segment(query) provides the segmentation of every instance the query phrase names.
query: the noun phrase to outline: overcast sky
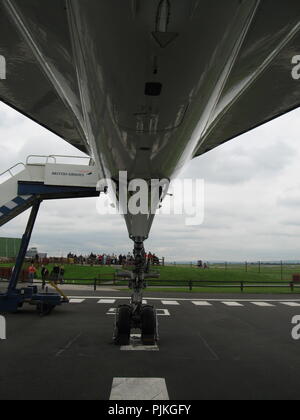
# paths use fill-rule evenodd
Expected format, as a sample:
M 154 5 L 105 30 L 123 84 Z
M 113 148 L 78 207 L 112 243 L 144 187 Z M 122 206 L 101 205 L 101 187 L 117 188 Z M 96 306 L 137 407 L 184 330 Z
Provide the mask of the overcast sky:
M 247 260 L 300 259 L 300 108 L 280 118 L 234 140 L 189 163 L 182 176 L 189 178 L 203 178 L 205 182 L 205 214 L 204 223 L 200 226 L 186 227 L 185 216 L 157 216 L 149 239 L 146 244 L 148 250 L 166 257 L 168 261 L 223 260 L 234 261 Z M 96 199 L 79 199 L 43 202 L 32 239 L 31 246 L 37 246 L 40 252 L 47 252 L 51 255 L 65 255 L 70 251 L 78 253 L 87 253 L 92 251 L 97 253 L 126 252 L 132 249 L 132 244 L 128 237 L 124 221 L 121 216 L 99 216 L 96 211 Z M 59 138 L 4 105 L 0 103 L 0 140 L 1 144 L 0 165 L 0 173 L 18 162 L 25 161 L 28 154 L 56 154 L 81 155 L 78 151 Z M 28 215 L 28 211 L 1 228 L 1 236 L 18 237 L 22 235 Z

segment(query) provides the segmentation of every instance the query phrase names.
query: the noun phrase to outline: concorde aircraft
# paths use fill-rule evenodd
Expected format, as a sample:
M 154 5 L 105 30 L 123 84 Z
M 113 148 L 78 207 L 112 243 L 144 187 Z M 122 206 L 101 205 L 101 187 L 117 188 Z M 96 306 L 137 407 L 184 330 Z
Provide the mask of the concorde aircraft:
M 7 104 L 59 136 L 94 159 L 100 177 L 114 180 L 117 185 L 120 171 L 127 171 L 128 181 L 139 178 L 148 182 L 152 179 L 173 179 L 187 162 L 252 129 L 298 107 L 300 102 L 300 57 L 300 0 L 23 0 L 0 0 L 0 55 L 6 59 L 8 77 L 0 83 L 0 99 Z M 144 241 L 148 238 L 154 215 L 126 214 L 125 218 L 129 234 L 134 243 L 135 265 L 131 281 L 133 292 L 131 305 L 119 307 L 116 323 L 115 341 L 120 344 L 128 343 L 131 327 L 141 327 L 143 342 L 152 344 L 156 337 L 156 320 L 154 308 L 141 304 L 145 277 Z

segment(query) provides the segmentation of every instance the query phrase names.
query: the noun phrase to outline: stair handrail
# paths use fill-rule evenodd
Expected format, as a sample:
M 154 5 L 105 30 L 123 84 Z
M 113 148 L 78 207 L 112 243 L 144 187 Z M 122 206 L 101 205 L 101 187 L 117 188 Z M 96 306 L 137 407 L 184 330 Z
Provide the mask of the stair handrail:
M 95 162 L 91 157 L 87 156 L 78 156 L 62 155 L 51 155 L 48 157 L 51 157 L 55 159 L 57 158 L 61 158 L 76 159 L 88 159 L 89 161 L 89 166 L 95 166 Z
M 94 166 L 95 164 L 94 160 L 91 158 L 87 156 L 80 156 L 60 155 L 29 155 L 26 161 L 26 165 L 45 165 L 49 163 L 49 160 L 53 160 L 53 164 L 57 164 L 57 160 L 58 158 L 77 159 L 89 159 L 89 165 L 86 166 Z M 45 160 L 44 162 L 30 163 L 31 158 L 42 158 Z
M 49 163 L 49 159 L 53 159 L 55 164 L 56 162 L 56 160 L 54 156 L 50 155 L 29 155 L 26 160 L 26 165 L 47 165 L 45 164 Z M 33 158 L 41 158 L 45 159 L 45 162 L 30 163 L 30 159 L 32 159 Z
M 0 175 L 0 184 L 1 184 L 11 178 L 12 178 L 19 173 L 23 171 L 17 171 L 19 172 L 13 173 L 12 171 L 19 166 L 22 166 L 24 171 L 26 168 L 26 167 L 23 162 L 19 162 L 2 173 Z M 5 175 L 10 175 L 10 177 L 4 181 L 1 181 L 1 178 Z

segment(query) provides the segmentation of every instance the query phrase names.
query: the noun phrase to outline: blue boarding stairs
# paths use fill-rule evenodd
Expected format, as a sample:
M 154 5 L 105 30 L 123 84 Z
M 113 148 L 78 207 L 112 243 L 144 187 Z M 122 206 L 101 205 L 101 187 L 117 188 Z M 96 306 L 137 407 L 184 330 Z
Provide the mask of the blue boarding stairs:
M 44 315 L 49 314 L 55 307 L 69 302 L 67 298 L 57 293 L 40 292 L 37 286 L 32 286 L 21 288 L 17 288 L 23 264 L 29 244 L 36 219 L 42 202 L 46 200 L 68 199 L 73 198 L 96 197 L 107 190 L 107 186 L 99 186 L 98 182 L 100 178 L 97 168 L 92 159 L 67 156 L 51 156 L 29 156 L 25 164 L 21 163 L 16 165 L 0 175 L 0 227 L 30 208 L 31 210 L 26 229 L 22 238 L 21 245 L 6 293 L 0 293 L 0 313 L 14 313 L 26 303 L 35 306 L 39 314 Z M 82 160 L 79 164 L 78 159 Z

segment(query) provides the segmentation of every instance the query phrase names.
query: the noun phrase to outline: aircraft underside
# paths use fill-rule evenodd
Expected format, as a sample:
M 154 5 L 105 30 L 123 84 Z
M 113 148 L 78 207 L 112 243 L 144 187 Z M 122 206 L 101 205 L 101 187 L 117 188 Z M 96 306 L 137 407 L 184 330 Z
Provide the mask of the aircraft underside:
M 0 99 L 53 132 L 93 158 L 100 178 L 109 178 L 118 183 L 119 171 L 126 171 L 129 181 L 140 177 L 148 182 L 153 179 L 173 179 L 186 162 L 255 127 L 298 107 L 300 102 L 300 85 L 292 76 L 292 58 L 300 54 L 300 0 L 275 1 L 271 0 L 227 0 L 222 2 L 217 0 L 44 0 L 0 0 L 0 55 L 6 58 L 7 78 L 0 81 Z M 130 237 L 134 242 L 136 263 L 131 282 L 134 291 L 131 308 L 120 308 L 119 329 L 116 340 L 126 337 L 132 325 L 144 330 L 145 341 L 153 341 L 156 327 L 154 311 L 142 305 L 142 290 L 145 284 L 145 263 L 143 242 L 149 234 L 154 217 L 128 214 L 125 218 Z

